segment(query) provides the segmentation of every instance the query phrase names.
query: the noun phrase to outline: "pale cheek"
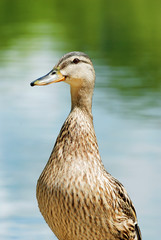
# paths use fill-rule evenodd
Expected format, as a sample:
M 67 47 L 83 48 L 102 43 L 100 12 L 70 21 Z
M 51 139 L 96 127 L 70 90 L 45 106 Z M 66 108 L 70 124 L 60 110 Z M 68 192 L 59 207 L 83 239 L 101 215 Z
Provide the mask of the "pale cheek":
M 61 70 L 61 73 L 65 76 L 69 76 L 67 77 L 65 82 L 73 86 L 77 87 L 82 85 L 82 81 L 85 81 L 86 85 L 88 83 L 89 85 L 92 81 L 93 82 L 94 75 L 92 70 L 90 66 L 82 64 L 83 65 L 78 64 L 78 65 L 69 65 L 64 69 Z
M 67 72 L 64 70 L 60 70 L 60 72 L 63 76 L 67 76 Z
M 67 77 L 69 78 L 66 78 L 65 82 L 69 84 L 73 87 L 79 87 L 83 84 L 82 83 L 81 79 L 76 78 L 78 79 L 71 78 Z

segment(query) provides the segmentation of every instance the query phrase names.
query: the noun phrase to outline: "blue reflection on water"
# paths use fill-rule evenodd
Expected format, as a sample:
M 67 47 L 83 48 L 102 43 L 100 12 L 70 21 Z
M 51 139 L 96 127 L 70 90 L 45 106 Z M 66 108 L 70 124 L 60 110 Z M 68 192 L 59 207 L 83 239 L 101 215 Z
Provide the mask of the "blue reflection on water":
M 36 182 L 41 172 L 47 161 L 60 128 L 70 109 L 70 99 L 69 86 L 65 84 L 61 84 L 53 85 L 42 88 L 30 88 L 29 83 L 36 78 L 48 72 L 62 54 L 54 51 L 52 55 L 49 47 L 43 50 L 32 49 L 28 53 L 27 58 L 24 54 L 20 55 L 20 50 L 14 44 L 4 55 L 5 62 L 3 67 L 0 67 L 1 83 L 0 105 L 1 109 L 0 115 L 1 121 L 0 132 L 1 136 L 0 143 L 0 221 L 1 225 L 0 232 L 0 238 L 5 240 L 10 239 L 49 239 L 54 237 L 39 212 L 37 205 L 35 194 Z M 108 89 L 110 98 L 106 96 L 104 89 L 100 88 L 96 86 L 93 105 L 94 123 L 97 137 L 100 148 L 100 152 L 106 169 L 123 183 L 128 191 L 133 201 L 137 211 L 140 225 L 144 239 L 155 239 L 159 235 L 158 231 L 161 221 L 161 188 L 160 184 L 161 180 L 160 170 L 161 164 L 161 150 L 160 146 L 161 140 L 161 133 L 160 126 L 156 126 L 138 118 L 131 118 L 121 112 L 114 113 L 105 105 L 112 104 L 111 98 L 116 99 L 115 107 L 119 107 L 120 102 L 116 92 Z M 97 73 L 97 82 L 101 82 L 106 78 L 107 70 L 103 69 L 96 65 Z M 44 39 L 38 43 L 44 46 L 50 46 L 49 40 Z M 33 40 L 32 46 L 39 44 Z

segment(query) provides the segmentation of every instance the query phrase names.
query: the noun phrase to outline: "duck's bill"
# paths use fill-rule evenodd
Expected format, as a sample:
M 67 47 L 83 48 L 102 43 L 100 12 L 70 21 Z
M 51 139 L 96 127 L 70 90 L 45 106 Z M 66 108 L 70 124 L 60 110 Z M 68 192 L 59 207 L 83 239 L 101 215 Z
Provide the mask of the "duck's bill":
M 34 81 L 30 83 L 31 86 L 35 86 L 36 85 L 40 86 L 47 85 L 53 83 L 60 82 L 65 80 L 65 76 L 63 76 L 61 72 L 57 70 L 53 70 L 55 69 L 52 70 L 47 74 L 45 76 L 41 77 Z

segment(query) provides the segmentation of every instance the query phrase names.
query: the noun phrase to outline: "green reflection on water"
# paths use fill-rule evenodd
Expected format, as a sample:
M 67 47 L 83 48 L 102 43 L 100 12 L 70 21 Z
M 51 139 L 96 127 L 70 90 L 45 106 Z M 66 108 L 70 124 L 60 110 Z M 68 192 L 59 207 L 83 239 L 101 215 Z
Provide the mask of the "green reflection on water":
M 129 105 L 125 107 L 130 110 L 133 105 L 138 109 L 157 107 L 157 115 L 160 109 L 161 78 L 161 68 L 160 64 L 161 54 L 161 16 L 160 12 L 161 6 L 161 1 L 152 2 L 142 1 L 116 1 L 94 0 L 84 1 L 64 0 L 28 1 L 14 0 L 16 1 L 0 0 L 0 37 L 1 41 L 0 48 L 0 63 L 4 65 L 4 59 L 3 54 L 13 45 L 14 41 L 21 40 L 16 50 L 25 52 L 32 51 L 36 48 L 42 47 L 41 44 L 31 46 L 32 40 L 36 38 L 38 43 L 42 37 L 50 38 L 53 43 L 50 47 L 50 51 L 56 51 L 65 52 L 73 50 L 78 50 L 87 52 L 98 65 L 103 65 L 104 78 L 97 82 L 96 87 L 105 87 L 105 91 L 109 94 L 109 89 L 113 91 L 113 97 L 124 104 L 128 102 Z M 98 75 L 103 73 L 98 71 Z M 133 101 L 137 102 L 136 106 Z M 138 103 L 140 100 L 140 107 Z

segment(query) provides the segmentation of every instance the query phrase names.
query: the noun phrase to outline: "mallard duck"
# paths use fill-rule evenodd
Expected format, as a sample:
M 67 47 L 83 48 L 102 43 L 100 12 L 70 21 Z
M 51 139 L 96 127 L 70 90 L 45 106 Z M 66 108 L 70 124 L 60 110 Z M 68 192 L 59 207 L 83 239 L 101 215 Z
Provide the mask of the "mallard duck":
M 38 180 L 37 187 L 37 197 L 39 208 L 44 218 L 51 229 L 59 240 L 141 240 L 141 235 L 137 220 L 135 209 L 123 185 L 106 171 L 101 160 L 93 124 L 92 107 L 92 98 L 95 81 L 95 71 L 91 60 L 85 53 L 79 52 L 70 52 L 63 56 L 52 70 L 46 75 L 31 83 L 31 86 L 40 85 L 45 85 L 62 81 L 70 85 L 71 97 L 71 110 L 61 129 L 49 159 L 45 167 Z

